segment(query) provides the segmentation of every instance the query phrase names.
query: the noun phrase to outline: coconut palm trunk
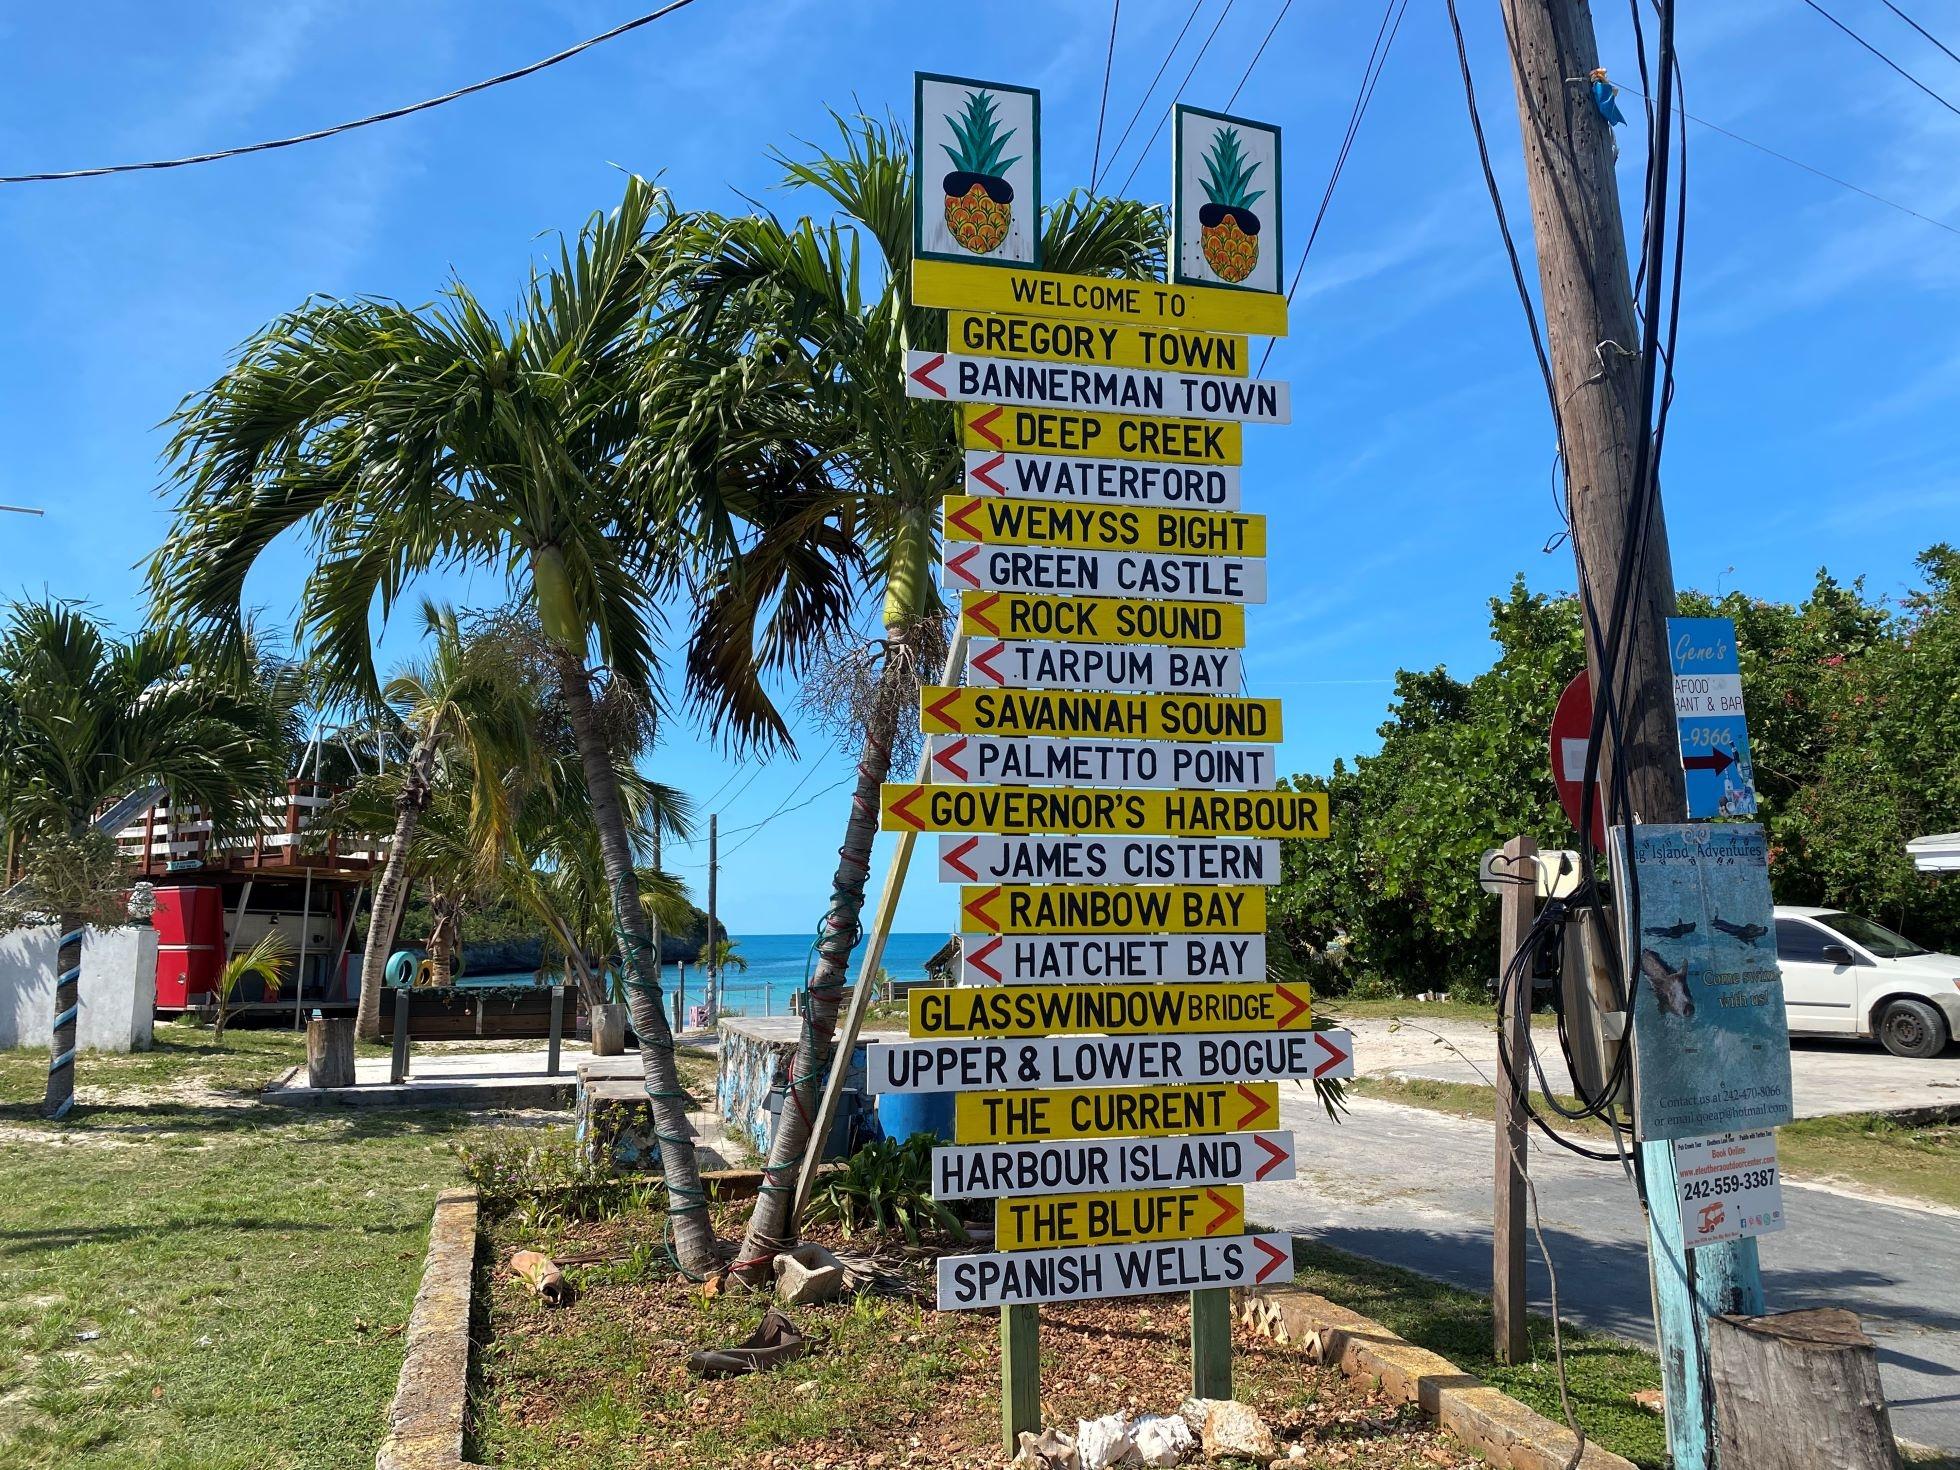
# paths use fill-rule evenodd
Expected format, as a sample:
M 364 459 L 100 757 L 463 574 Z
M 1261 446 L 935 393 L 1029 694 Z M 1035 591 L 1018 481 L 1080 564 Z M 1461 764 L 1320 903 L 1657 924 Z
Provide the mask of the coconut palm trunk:
M 74 1097 L 74 1065 L 79 1012 L 79 989 L 85 921 L 78 914 L 66 913 L 59 918 L 60 936 L 56 963 L 55 1011 L 50 1041 L 50 1062 L 42 1116 L 51 1119 L 63 1119 L 72 1108 Z
M 431 801 L 436 745 L 433 730 L 413 747 L 407 763 L 402 790 L 396 799 L 396 821 L 386 859 L 374 893 L 365 941 L 355 1029 L 358 1037 L 373 1042 L 380 1034 L 380 993 L 384 983 L 386 967 L 407 897 L 407 856 L 416 831 Z
M 595 723 L 590 679 L 579 655 L 560 649 L 556 655 L 562 697 L 586 778 L 592 813 L 608 882 L 628 1002 L 640 1046 L 645 1087 L 650 1100 L 666 1185 L 675 1256 L 682 1270 L 700 1276 L 719 1269 L 720 1260 L 699 1179 L 697 1159 L 685 1114 L 687 1097 L 679 1082 L 672 1035 L 662 1000 L 657 956 L 642 903 L 611 753 Z

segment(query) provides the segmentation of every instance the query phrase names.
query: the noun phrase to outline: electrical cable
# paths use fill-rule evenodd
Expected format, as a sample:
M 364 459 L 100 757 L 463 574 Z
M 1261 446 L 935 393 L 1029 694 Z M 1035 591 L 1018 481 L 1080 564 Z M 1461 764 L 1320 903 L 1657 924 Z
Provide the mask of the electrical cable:
M 1960 55 L 1956 53 L 1890 0 L 1879 0 L 1892 12 L 1928 41 L 1956 62 L 1960 62 Z
M 1113 63 L 1113 54 L 1120 12 L 1120 0 L 1113 0 L 1108 44 L 1099 105 L 1091 173 L 1092 181 L 1099 173 L 1100 155 Z
M 1960 107 L 1936 91 L 1879 48 L 1853 30 L 1815 0 L 1801 1 L 1908 82 L 1956 115 L 1960 115 Z
M 1173 95 L 1173 107 L 1167 107 L 1144 145 L 1125 180 L 1116 192 L 1120 195 L 1125 193 L 1173 112 L 1176 99 L 1181 96 L 1237 0 L 1226 0 L 1218 17 Z
M 1291 6 L 1294 0 L 1284 0 L 1269 29 L 1247 66 L 1239 81 L 1225 103 L 1225 110 L 1229 111 L 1236 101 Z
M 1112 165 L 1147 106 L 1150 98 L 1203 4 L 1203 0 L 1194 0 L 1192 7 L 1131 117 L 1112 149 Z M 1092 195 L 1096 191 L 1101 177 L 1100 171 L 1093 171 L 1089 187 Z
M 673 1 L 535 62 L 428 99 L 309 132 L 206 153 L 170 159 L 14 176 L 0 176 L 0 185 L 58 181 L 183 167 L 284 148 L 325 139 L 378 123 L 413 115 L 545 70 L 594 47 L 649 24 L 694 2 L 691 0 Z

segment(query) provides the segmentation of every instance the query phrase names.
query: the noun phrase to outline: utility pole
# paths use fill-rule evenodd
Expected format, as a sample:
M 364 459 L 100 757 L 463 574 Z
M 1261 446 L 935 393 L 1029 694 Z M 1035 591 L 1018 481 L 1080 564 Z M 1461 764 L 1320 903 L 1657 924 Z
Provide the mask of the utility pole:
M 708 843 L 708 888 L 706 1012 L 711 1025 L 717 1021 L 720 1002 L 720 951 L 717 922 L 718 850 L 718 814 L 710 814 Z
M 1646 549 L 1615 661 L 1598 646 L 1616 599 L 1646 412 L 1642 397 L 1639 331 L 1630 282 L 1610 129 L 1592 101 L 1586 78 L 1598 64 L 1596 38 L 1586 0 L 1500 0 L 1512 59 L 1568 492 L 1573 548 L 1600 627 L 1587 627 L 1588 668 L 1596 702 L 1615 697 L 1602 678 L 1602 665 L 1617 664 L 1630 812 L 1642 822 L 1678 823 L 1687 820 L 1663 621 L 1676 608 L 1671 563 L 1658 493 L 1641 528 Z M 1754 1238 L 1685 1250 L 1681 1235 L 1671 1143 L 1641 1144 L 1649 1206 L 1650 1261 L 1664 1376 L 1669 1441 L 1675 1470 L 1707 1470 L 1714 1462 L 1714 1415 L 1706 1370 L 1707 1318 L 1722 1313 L 1761 1314 L 1764 1306 Z M 1671 100 L 1663 83 L 1655 115 L 1671 122 Z M 1614 769 L 1611 745 L 1600 753 L 1602 774 Z
M 1527 1053 L 1531 979 L 1529 972 L 1520 978 L 1525 996 L 1511 995 L 1503 975 L 1533 924 L 1537 903 L 1537 847 L 1531 836 L 1521 834 L 1505 845 L 1501 870 L 1512 882 L 1500 895 L 1500 941 L 1497 988 L 1500 1007 L 1499 1023 L 1506 1052 L 1519 1076 L 1500 1068 L 1497 1075 L 1493 1213 L 1493 1347 L 1499 1361 L 1515 1364 L 1529 1359 L 1526 1277 L 1528 1135 L 1523 1070 Z

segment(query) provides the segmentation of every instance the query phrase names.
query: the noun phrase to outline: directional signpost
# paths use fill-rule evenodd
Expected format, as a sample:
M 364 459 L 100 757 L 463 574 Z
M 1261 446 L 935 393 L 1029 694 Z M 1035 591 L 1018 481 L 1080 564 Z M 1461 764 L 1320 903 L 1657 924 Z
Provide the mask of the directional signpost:
M 1282 335 L 1279 133 L 1266 125 L 1180 107 L 1168 283 L 1044 272 L 1037 257 L 1039 98 L 1007 85 L 921 75 L 912 304 L 947 309 L 946 346 L 908 351 L 902 375 L 908 397 L 958 406 L 963 492 L 945 497 L 943 586 L 959 594 L 964 686 L 922 690 L 926 780 L 883 787 L 884 830 L 939 834 L 939 880 L 959 884 L 960 984 L 909 997 L 910 1041 L 872 1047 L 868 1083 L 875 1092 L 953 1093 L 955 1145 L 934 1150 L 935 1196 L 995 1200 L 995 1249 L 939 1263 L 942 1309 L 1002 1307 L 1004 1445 L 1038 1424 L 1037 1304 L 1172 1291 L 1191 1292 L 1194 1394 L 1230 1397 L 1229 1287 L 1290 1277 L 1291 1239 L 1246 1233 L 1244 1185 L 1295 1176 L 1295 1140 L 1277 1125 L 1279 1081 L 1315 1082 L 1352 1073 L 1348 1034 L 1314 1028 L 1307 988 L 1268 976 L 1266 890 L 1279 880 L 1280 841 L 1328 835 L 1326 795 L 1278 788 L 1279 701 L 1244 696 L 1245 605 L 1267 598 L 1266 518 L 1242 512 L 1243 425 L 1290 422 L 1289 385 L 1251 377 L 1249 334 Z

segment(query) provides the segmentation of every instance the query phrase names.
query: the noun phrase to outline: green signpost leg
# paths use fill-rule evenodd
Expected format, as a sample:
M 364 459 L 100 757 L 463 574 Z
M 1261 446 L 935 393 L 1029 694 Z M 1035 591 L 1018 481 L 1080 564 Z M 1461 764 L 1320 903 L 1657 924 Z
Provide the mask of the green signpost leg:
M 1018 1453 L 1021 1432 L 1039 1434 L 1041 1427 L 1039 1356 L 1039 1308 L 1032 1305 L 1003 1306 L 1000 1311 L 1002 1383 L 1002 1426 L 1005 1452 L 1010 1459 Z
M 1650 1255 L 1664 1391 L 1667 1433 L 1673 1470 L 1715 1470 L 1714 1411 L 1706 1367 L 1707 1321 L 1710 1316 L 1728 1313 L 1759 1315 L 1766 1310 L 1755 1238 L 1687 1249 L 1679 1206 L 1672 1143 L 1660 1141 L 1641 1144 L 1649 1207 Z
M 1192 1396 L 1201 1399 L 1231 1399 L 1232 1393 L 1230 1289 L 1218 1288 L 1190 1292 L 1192 1369 Z

